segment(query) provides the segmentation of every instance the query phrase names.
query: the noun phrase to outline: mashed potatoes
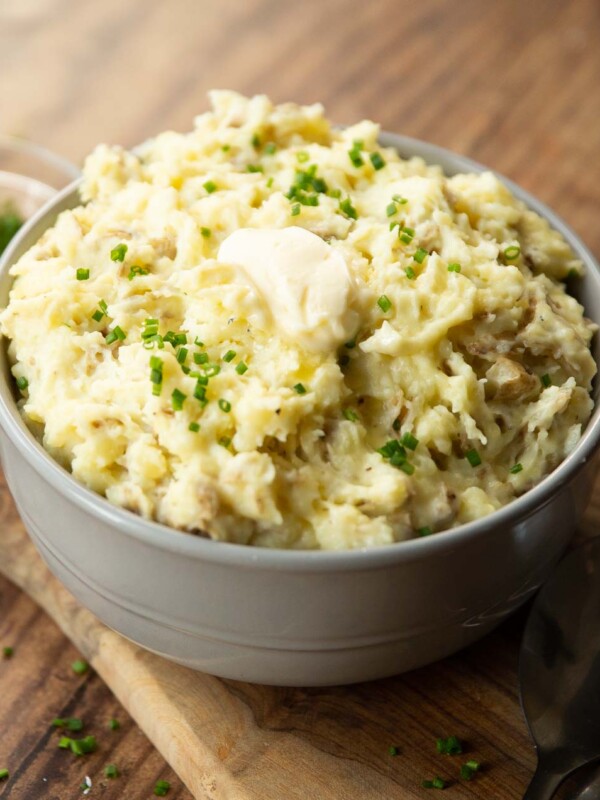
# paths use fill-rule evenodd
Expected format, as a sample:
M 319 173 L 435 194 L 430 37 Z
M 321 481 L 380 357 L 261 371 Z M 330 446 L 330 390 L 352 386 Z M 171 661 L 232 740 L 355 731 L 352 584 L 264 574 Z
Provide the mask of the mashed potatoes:
M 560 462 L 576 444 L 591 411 L 590 386 L 596 369 L 588 347 L 594 328 L 565 289 L 565 279 L 583 268 L 561 236 L 519 202 L 493 174 L 444 176 L 438 168 L 378 146 L 378 126 L 366 121 L 342 131 L 332 129 L 319 106 L 274 105 L 266 98 L 214 92 L 211 112 L 198 117 L 192 134 L 164 133 L 131 152 L 100 146 L 86 161 L 81 206 L 60 216 L 55 226 L 13 267 L 14 285 L 1 321 L 21 395 L 21 413 L 46 449 L 79 480 L 116 504 L 179 529 L 227 541 L 274 547 L 339 549 L 378 545 L 444 530 L 488 514 L 529 489 Z

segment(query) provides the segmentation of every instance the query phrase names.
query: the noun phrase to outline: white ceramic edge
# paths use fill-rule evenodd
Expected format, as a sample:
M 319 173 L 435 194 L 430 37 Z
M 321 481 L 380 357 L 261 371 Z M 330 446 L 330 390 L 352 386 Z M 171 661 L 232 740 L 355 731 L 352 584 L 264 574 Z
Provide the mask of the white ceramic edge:
M 48 454 L 27 428 L 18 411 L 11 388 L 0 376 L 0 425 L 31 466 L 62 494 L 86 511 L 155 547 L 210 562 L 249 568 L 254 567 L 301 572 L 340 571 L 374 569 L 451 550 L 473 537 L 484 536 L 487 530 L 511 523 L 547 501 L 556 490 L 572 480 L 597 449 L 600 438 L 600 403 L 596 408 L 577 446 L 557 468 L 527 493 L 482 519 L 426 537 L 376 547 L 337 551 L 312 551 L 265 548 L 215 541 L 181 532 L 118 507 L 78 482 Z M 423 157 L 428 163 L 440 165 L 446 173 L 495 171 L 468 158 L 427 142 L 396 134 L 382 133 L 381 145 L 394 148 L 404 157 Z M 581 239 L 555 212 L 503 175 L 495 173 L 521 201 L 545 218 L 564 236 L 595 280 L 600 298 L 600 265 Z M 78 190 L 78 179 L 62 190 L 30 219 L 14 238 L 0 260 L 0 277 L 7 270 L 21 244 L 56 206 L 72 207 L 69 201 Z

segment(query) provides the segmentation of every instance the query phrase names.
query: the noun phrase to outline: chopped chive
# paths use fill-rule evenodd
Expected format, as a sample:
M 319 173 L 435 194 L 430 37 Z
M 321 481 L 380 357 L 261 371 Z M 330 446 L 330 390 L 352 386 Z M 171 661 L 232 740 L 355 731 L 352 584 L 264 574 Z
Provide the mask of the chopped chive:
M 227 449 L 230 445 L 231 443 L 231 438 L 226 436 L 223 436 L 218 439 L 218 444 L 223 447 Z
M 9 646 L 5 646 L 2 651 L 3 653 L 3 657 L 6 659 L 11 659 L 14 654 L 14 648 Z
M 105 340 L 107 344 L 111 344 L 117 340 L 124 341 L 126 337 L 126 334 L 118 324 L 114 329 L 107 334 Z
M 206 389 L 204 385 L 198 380 L 195 387 L 193 392 L 194 398 L 200 401 L 201 405 L 205 406 L 208 401 L 206 397 Z
M 381 170 L 387 164 L 379 152 L 374 152 L 370 154 L 370 159 L 373 166 L 376 171 Z
M 73 753 L 78 756 L 86 755 L 94 752 L 97 748 L 97 742 L 95 736 L 89 735 L 80 740 L 72 739 L 70 741 L 70 748 Z
M 414 280 L 416 278 L 416 274 L 413 268 L 409 266 L 405 269 L 405 273 L 406 277 L 410 280 Z
M 108 308 L 107 304 L 105 300 L 101 299 L 98 304 L 101 311 L 105 314 L 107 314 Z
M 540 377 L 541 382 L 544 387 L 547 388 L 551 386 L 552 382 L 550 375 L 547 373 Z
M 71 667 L 74 673 L 78 675 L 82 675 L 86 673 L 89 669 L 89 665 L 84 659 L 79 659 L 71 663 Z
M 362 142 L 357 140 L 353 144 L 352 149 L 348 151 L 348 155 L 353 165 L 358 168 L 364 164 L 364 162 L 360 154 L 362 147 Z
M 415 470 L 415 466 L 406 461 L 405 461 L 397 465 L 399 469 L 400 469 L 410 476 L 410 475 L 414 474 Z M 393 459 L 391 459 L 389 463 L 393 463 Z
M 3 769 L 0 769 L 0 780 L 5 780 L 9 778 L 10 774 L 9 775 L 9 770 L 5 768 L 1 768 Z
M 440 754 L 451 755 L 456 755 L 463 752 L 462 742 L 455 736 L 451 736 L 445 739 L 440 737 L 436 741 L 436 749 Z
M 246 169 L 248 173 L 262 173 L 264 170 L 262 166 L 260 165 L 255 165 L 249 164 Z
M 206 376 L 211 377 L 215 376 L 220 373 L 221 367 L 217 364 L 209 364 L 203 368 Z
M 417 533 L 419 537 L 423 537 L 431 535 L 433 532 L 430 526 L 425 526 L 418 529 Z
M 113 731 L 120 729 L 120 722 L 117 720 L 113 718 L 113 719 L 109 720 L 108 727 Z
M 184 347 L 180 347 L 177 351 L 176 355 L 176 359 L 179 364 L 185 364 L 188 354 L 188 349 Z
M 195 345 L 199 347 L 204 347 L 204 343 L 198 338 L 200 337 L 195 337 L 194 342 Z
M 407 198 L 402 197 L 401 195 L 396 194 L 392 196 L 392 198 L 396 203 L 401 204 L 405 204 L 408 202 Z
M 266 184 L 266 186 L 267 188 L 271 188 L 273 184 L 274 180 L 273 176 L 270 176 L 267 181 Z
M 194 353 L 193 356 L 194 363 L 200 365 L 208 363 L 209 359 L 208 353 Z
M 449 263 L 447 268 L 449 272 L 453 272 L 460 273 L 461 271 L 461 265 L 458 263 Z
M 171 397 L 172 401 L 172 406 L 174 411 L 179 411 L 183 409 L 183 405 L 185 400 L 187 396 L 182 392 L 179 389 L 175 388 L 172 393 Z
M 342 212 L 348 217 L 356 220 L 358 217 L 356 210 L 353 206 L 350 197 L 340 201 L 339 207 Z
M 327 195 L 332 198 L 336 199 L 340 199 L 341 197 L 341 190 L 336 188 L 332 188 L 327 190 Z
M 351 422 L 355 422 L 359 420 L 359 416 L 354 410 L 349 408 L 345 408 L 342 413 L 345 418 Z
M 154 795 L 160 797 L 166 796 L 170 789 L 171 785 L 168 781 L 164 780 L 158 780 L 154 788 Z
M 521 251 L 519 246 L 514 245 L 508 247 L 503 251 L 503 255 L 506 260 L 515 260 L 520 255 Z
M 90 270 L 88 269 L 82 268 L 78 268 L 76 271 L 76 278 L 79 282 L 80 281 L 88 280 L 90 276 Z
M 225 399 L 221 397 L 218 401 L 218 405 L 221 410 L 225 413 L 229 413 L 231 410 L 231 403 Z
M 112 764 L 108 764 L 104 769 L 104 774 L 106 778 L 113 779 L 119 777 L 119 771 L 116 765 Z
M 523 469 L 523 465 L 519 462 L 512 466 L 509 471 L 512 474 L 516 474 L 520 473 Z
M 304 395 L 307 391 L 305 387 L 302 383 L 297 383 L 293 388 L 296 393 L 300 395 Z
M 400 443 L 398 439 L 391 439 L 376 451 L 385 459 L 390 459 L 394 456 L 397 455 L 406 460 L 406 452 L 404 448 Z
M 382 295 L 377 299 L 377 304 L 384 313 L 387 313 L 392 307 L 392 303 L 386 295 Z
M 461 766 L 460 773 L 461 778 L 468 781 L 472 779 L 473 775 L 478 771 L 480 767 L 480 763 L 474 760 L 468 760 L 465 764 Z
M 124 243 L 120 243 L 114 247 L 111 251 L 110 256 L 112 261 L 117 262 L 123 262 L 126 254 L 128 250 L 128 246 Z
M 210 228 L 206 227 L 201 227 L 200 229 L 201 235 L 205 238 L 210 238 L 212 232 Z
M 267 155 L 273 155 L 276 151 L 277 148 L 275 143 L 271 142 L 269 142 L 264 145 L 263 152 Z
M 217 186 L 212 180 L 208 180 L 203 184 L 203 188 L 207 191 L 208 194 L 211 194 L 217 190 Z
M 128 276 L 128 278 L 130 281 L 137 276 L 141 276 L 149 274 L 149 269 L 137 265 L 133 265 L 130 269 Z
M 200 424 L 194 421 L 193 421 L 188 425 L 188 430 L 194 433 L 198 433 L 200 429 Z
M 465 455 L 465 457 L 473 468 L 477 467 L 482 463 L 480 455 L 476 449 L 470 449 Z
M 187 344 L 187 334 L 183 332 L 168 331 L 163 337 L 164 341 L 170 343 L 173 347 L 177 347 L 179 345 Z
M 162 359 L 156 356 L 151 356 L 150 361 L 150 365 L 151 369 L 150 374 L 150 380 L 152 384 L 152 391 L 153 395 L 157 396 L 161 395 L 163 378 L 163 363 Z
M 236 356 L 236 352 L 232 350 L 228 350 L 223 357 L 223 360 L 228 363 L 232 361 Z
M 413 451 L 416 450 L 417 445 L 418 447 L 419 440 L 409 432 L 406 432 L 401 439 L 401 444 L 405 447 Z
M 92 315 L 92 319 L 98 322 L 100 322 L 102 319 L 104 315 L 102 311 L 98 310 L 96 310 Z
M 428 254 L 427 250 L 422 248 L 418 248 L 416 252 L 413 254 L 413 258 L 417 263 L 422 264 Z
M 248 366 L 244 363 L 246 362 L 240 361 L 237 365 L 235 369 L 236 373 L 240 375 L 242 375 L 248 370 Z
M 143 343 L 143 347 L 148 350 L 154 349 L 155 343 L 158 349 L 164 349 L 164 342 L 162 336 L 157 334 L 147 337 Z M 143 333 L 142 338 L 144 339 Z
M 390 217 L 397 213 L 397 205 L 394 203 L 390 203 L 386 208 L 386 214 L 389 218 Z
M 53 727 L 58 728 L 65 728 L 71 731 L 80 731 L 84 728 L 82 720 L 75 718 L 55 718 L 52 722 Z
M 421 784 L 423 788 L 431 788 L 438 789 L 442 790 L 446 788 L 446 782 L 439 777 L 436 777 L 432 780 L 424 780 Z
M 90 735 L 80 739 L 73 739 L 69 737 L 61 737 L 58 743 L 58 747 L 61 749 L 70 749 L 72 753 L 78 756 L 86 755 L 94 752 L 97 748 L 97 742 L 95 736 Z
M 301 212 L 301 207 L 299 203 L 293 203 L 291 207 L 291 216 L 298 216 Z
M 224 152 L 228 152 L 231 148 L 232 147 L 228 144 L 225 144 L 221 146 L 221 150 Z
M 19 390 L 24 391 L 28 389 L 29 383 L 27 378 L 23 376 L 21 376 L 16 379 L 16 384 Z
M 299 163 L 304 163 L 308 161 L 310 157 L 307 151 L 298 151 L 296 155 L 296 157 Z
M 254 133 L 251 139 L 251 143 L 254 148 L 257 149 L 259 148 L 261 143 L 259 135 L 256 133 Z
M 399 233 L 398 234 L 399 240 L 403 242 L 405 244 L 409 244 L 412 242 L 413 236 L 407 232 L 403 229 L 399 229 Z
M 388 751 L 391 756 L 395 756 L 399 755 L 399 748 L 396 746 L 390 746 Z

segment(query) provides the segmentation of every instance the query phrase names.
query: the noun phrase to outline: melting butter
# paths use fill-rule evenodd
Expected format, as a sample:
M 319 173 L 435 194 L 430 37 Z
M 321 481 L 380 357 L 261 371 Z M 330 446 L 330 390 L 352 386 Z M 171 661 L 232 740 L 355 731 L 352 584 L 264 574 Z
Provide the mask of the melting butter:
M 358 316 L 352 308 L 356 287 L 342 254 L 314 233 L 296 225 L 281 229 L 238 229 L 223 241 L 218 252 L 218 260 L 223 263 L 239 265 L 244 269 L 267 307 L 274 323 L 281 335 L 300 344 L 311 351 L 330 352 L 353 336 L 358 322 Z

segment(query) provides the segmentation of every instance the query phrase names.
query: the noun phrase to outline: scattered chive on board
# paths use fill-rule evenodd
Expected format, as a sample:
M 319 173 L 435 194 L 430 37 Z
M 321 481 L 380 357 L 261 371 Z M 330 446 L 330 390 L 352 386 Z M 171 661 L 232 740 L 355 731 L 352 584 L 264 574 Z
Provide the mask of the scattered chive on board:
M 454 735 L 445 739 L 439 737 L 436 741 L 436 748 L 438 753 L 448 755 L 455 755 L 463 753 L 463 746 L 459 739 Z
M 460 767 L 460 777 L 465 780 L 470 781 L 474 775 L 480 768 L 480 763 L 474 760 L 470 760 Z
M 108 764 L 104 769 L 104 774 L 106 778 L 113 779 L 119 777 L 119 771 L 116 765 L 112 764 Z
M 72 671 L 77 675 L 82 675 L 89 671 L 89 665 L 86 661 L 82 659 L 78 659 L 71 664 Z

